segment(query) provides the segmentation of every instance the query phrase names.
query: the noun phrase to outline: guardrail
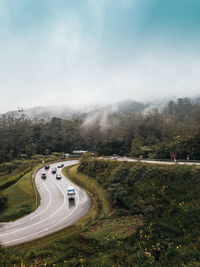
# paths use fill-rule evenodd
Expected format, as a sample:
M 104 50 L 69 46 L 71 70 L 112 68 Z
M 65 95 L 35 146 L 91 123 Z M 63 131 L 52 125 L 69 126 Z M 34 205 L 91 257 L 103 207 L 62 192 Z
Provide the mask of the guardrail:
M 36 186 L 34 181 L 35 177 L 35 174 L 42 168 L 44 167 L 42 166 L 41 166 L 37 168 L 33 173 L 31 177 L 32 184 L 34 191 L 35 196 L 36 206 L 38 205 L 38 196 Z
M 159 159 L 145 158 L 141 158 L 143 159 L 137 158 L 127 157 L 127 159 L 131 159 L 139 161 L 145 160 L 143 161 L 151 161 L 166 162 L 174 162 L 174 160 L 168 159 Z M 176 159 L 177 164 L 178 162 L 187 163 L 200 163 L 200 160 L 188 160 L 180 159 Z

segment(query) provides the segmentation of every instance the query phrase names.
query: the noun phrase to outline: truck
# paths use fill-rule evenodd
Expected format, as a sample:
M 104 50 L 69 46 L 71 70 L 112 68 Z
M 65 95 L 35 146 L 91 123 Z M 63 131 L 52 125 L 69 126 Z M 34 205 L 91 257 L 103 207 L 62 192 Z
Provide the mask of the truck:
M 68 199 L 70 201 L 74 201 L 75 199 L 75 191 L 74 187 L 69 187 L 67 191 Z

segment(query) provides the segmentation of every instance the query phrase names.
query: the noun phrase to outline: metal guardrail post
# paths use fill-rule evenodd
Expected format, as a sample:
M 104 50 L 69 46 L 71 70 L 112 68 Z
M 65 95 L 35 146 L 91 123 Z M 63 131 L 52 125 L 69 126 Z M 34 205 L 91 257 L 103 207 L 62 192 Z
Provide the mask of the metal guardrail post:
M 32 173 L 32 177 L 31 181 L 32 179 L 32 184 L 34 191 L 35 195 L 36 205 L 37 207 L 37 202 L 38 200 L 36 187 L 34 181 L 34 176 L 35 178 L 36 171 L 34 171 L 33 175 Z

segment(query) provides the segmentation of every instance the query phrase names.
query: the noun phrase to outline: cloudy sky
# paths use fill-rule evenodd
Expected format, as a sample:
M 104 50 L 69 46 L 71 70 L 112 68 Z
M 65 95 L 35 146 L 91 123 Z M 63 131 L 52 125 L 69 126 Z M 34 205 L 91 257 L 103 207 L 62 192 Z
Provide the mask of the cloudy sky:
M 81 105 L 89 103 L 104 103 L 115 102 L 125 99 L 143 101 L 161 98 L 192 96 L 200 95 L 200 0 L 79 0 L 0 0 L 0 112 L 16 109 L 18 106 L 26 108 L 34 106 L 42 106 L 58 104 L 75 105 Z

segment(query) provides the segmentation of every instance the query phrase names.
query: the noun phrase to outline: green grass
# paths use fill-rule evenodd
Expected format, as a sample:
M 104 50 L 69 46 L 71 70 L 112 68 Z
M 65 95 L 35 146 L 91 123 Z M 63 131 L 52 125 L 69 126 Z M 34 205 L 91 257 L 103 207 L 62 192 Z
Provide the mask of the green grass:
M 78 225 L 82 228 L 90 222 L 94 223 L 96 219 L 101 218 L 108 215 L 111 211 L 111 206 L 109 201 L 107 192 L 95 181 L 90 178 L 86 175 L 79 172 L 78 171 L 78 165 L 76 165 L 76 166 L 64 168 L 63 172 L 72 182 L 76 184 L 88 193 L 92 199 L 93 204 L 90 211 L 89 212 L 85 217 L 78 222 Z
M 123 239 L 127 238 L 131 235 L 136 232 L 137 227 L 143 225 L 143 216 L 139 215 L 134 215 L 136 216 L 128 216 L 118 217 L 112 216 L 106 219 L 99 222 L 98 225 L 89 227 L 87 231 L 84 234 L 86 237 L 95 239 L 101 242 L 105 240 L 114 239 Z
M 7 221 L 14 220 L 23 216 L 31 212 L 36 208 L 35 201 L 35 196 L 33 190 L 31 179 L 32 172 L 30 172 L 25 175 L 17 182 L 16 183 L 5 190 L 4 191 L 5 194 L 7 194 L 8 198 L 7 208 L 0 213 L 0 221 Z
M 88 214 L 74 225 L 55 233 L 37 240 L 28 243 L 6 248 L 0 249 L 0 266 L 21 266 L 22 260 L 26 267 L 31 266 L 106 266 L 128 266 L 141 266 L 139 265 L 133 265 L 130 258 L 128 258 L 134 251 L 126 240 L 135 233 L 137 229 L 143 222 L 143 217 L 139 215 L 133 216 L 129 216 L 117 217 L 111 207 L 109 202 L 107 193 L 96 181 L 92 181 L 87 175 L 80 174 L 77 170 L 77 166 L 70 168 L 65 168 L 64 171 L 70 179 L 72 181 L 86 190 L 92 198 L 93 204 Z
M 130 232 L 130 237 L 126 238 L 131 242 L 126 244 L 131 250 L 130 243 L 136 250 L 132 251 L 134 266 L 149 266 L 149 264 L 160 267 L 161 266 L 200 266 L 195 263 L 200 261 L 200 197 L 199 193 L 200 183 L 200 168 L 197 166 L 176 166 L 154 165 L 142 163 L 131 163 L 123 162 L 115 164 L 92 159 L 83 159 L 79 166 L 79 170 L 81 170 L 86 174 L 91 176 L 97 181 L 110 193 L 110 197 L 116 209 L 115 215 L 134 215 L 139 214 L 143 215 L 144 224 L 141 225 L 136 234 Z M 117 227 L 112 228 L 112 221 L 104 223 L 103 230 L 97 228 L 94 234 L 91 230 L 87 235 L 87 237 L 102 243 L 102 239 L 105 235 L 110 241 L 110 237 L 114 231 L 117 236 L 124 235 L 124 224 L 128 225 L 125 221 L 119 228 L 119 233 Z

